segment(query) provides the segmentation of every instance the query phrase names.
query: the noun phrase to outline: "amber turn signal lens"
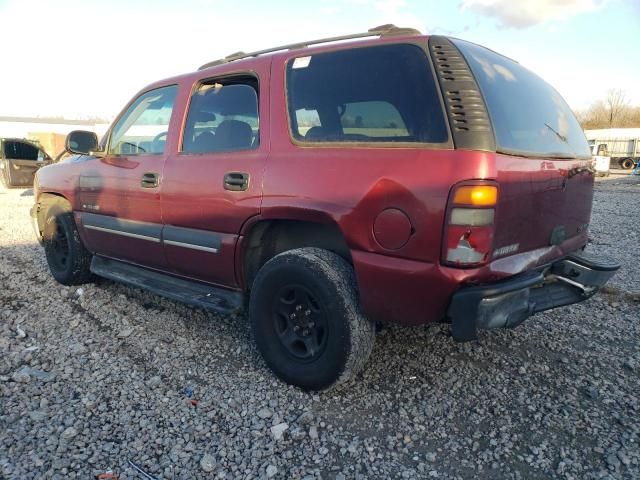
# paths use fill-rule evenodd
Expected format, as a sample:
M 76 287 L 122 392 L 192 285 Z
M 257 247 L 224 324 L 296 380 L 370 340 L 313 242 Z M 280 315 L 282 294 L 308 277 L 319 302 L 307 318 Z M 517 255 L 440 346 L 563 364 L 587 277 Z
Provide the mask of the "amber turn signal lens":
M 497 186 L 479 185 L 477 186 L 461 186 L 456 189 L 454 194 L 453 203 L 459 205 L 488 206 L 494 206 L 497 202 Z

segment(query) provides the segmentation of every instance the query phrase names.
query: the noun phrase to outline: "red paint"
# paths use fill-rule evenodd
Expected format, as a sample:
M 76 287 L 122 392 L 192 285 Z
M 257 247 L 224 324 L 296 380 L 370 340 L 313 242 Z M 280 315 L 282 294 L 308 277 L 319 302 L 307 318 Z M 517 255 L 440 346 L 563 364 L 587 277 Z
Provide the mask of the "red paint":
M 178 93 L 164 155 L 98 159 L 78 163 L 51 165 L 38 172 L 39 194 L 56 192 L 69 200 L 76 212 L 89 211 L 82 204 L 98 204 L 102 210 L 120 218 L 218 232 L 223 240 L 217 255 L 123 238 L 115 242 L 80 228 L 81 236 L 91 250 L 175 274 L 236 289 L 244 287 L 242 273 L 247 234 L 262 219 L 299 220 L 337 226 L 350 249 L 364 311 L 372 318 L 414 325 L 442 319 L 452 294 L 462 285 L 495 281 L 538 266 L 584 246 L 588 238 L 583 226 L 589 222 L 593 190 L 593 175 L 587 172 L 575 173 L 590 162 L 581 160 L 530 159 L 487 152 L 449 149 L 345 147 L 305 147 L 296 145 L 290 140 L 285 95 L 285 62 L 301 54 L 299 50 L 238 61 L 159 82 L 144 90 L 177 83 Z M 196 84 L 213 76 L 252 72 L 260 78 L 260 147 L 256 150 L 223 154 L 181 155 L 179 149 L 188 100 Z M 448 198 L 455 184 L 471 180 L 491 180 L 500 187 L 492 249 L 518 244 L 518 252 L 476 268 L 458 269 L 440 264 Z M 250 188 L 244 192 L 232 192 L 222 189 L 223 175 L 229 171 L 243 171 L 251 174 Z M 141 172 L 161 172 L 160 188 L 150 191 L 139 188 Z M 426 37 L 396 37 L 361 41 L 358 45 L 402 42 L 426 45 Z M 548 246 L 552 229 L 559 224 L 565 225 L 567 239 L 558 246 Z M 100 177 L 99 187 L 79 184 L 79 174 Z M 343 44 L 305 49 L 307 55 L 347 46 Z

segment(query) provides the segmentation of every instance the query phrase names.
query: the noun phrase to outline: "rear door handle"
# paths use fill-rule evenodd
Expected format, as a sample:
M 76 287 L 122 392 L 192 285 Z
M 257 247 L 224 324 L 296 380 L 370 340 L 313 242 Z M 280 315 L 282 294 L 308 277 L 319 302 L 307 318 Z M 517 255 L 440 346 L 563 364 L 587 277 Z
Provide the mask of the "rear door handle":
M 229 172 L 224 175 L 224 189 L 232 191 L 244 191 L 248 189 L 250 176 L 248 173 L 240 172 Z
M 154 172 L 147 172 L 142 175 L 141 182 L 141 188 L 154 188 L 158 187 L 159 183 L 159 174 Z

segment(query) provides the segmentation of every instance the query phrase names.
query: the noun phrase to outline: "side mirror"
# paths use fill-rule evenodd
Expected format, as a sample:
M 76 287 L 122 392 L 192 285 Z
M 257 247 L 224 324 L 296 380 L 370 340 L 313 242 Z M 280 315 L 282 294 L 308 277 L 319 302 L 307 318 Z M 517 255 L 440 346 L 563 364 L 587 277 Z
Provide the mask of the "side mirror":
M 98 149 L 98 140 L 97 135 L 93 132 L 78 130 L 76 130 L 69 133 L 66 138 L 65 144 L 65 148 L 69 153 L 86 155 Z

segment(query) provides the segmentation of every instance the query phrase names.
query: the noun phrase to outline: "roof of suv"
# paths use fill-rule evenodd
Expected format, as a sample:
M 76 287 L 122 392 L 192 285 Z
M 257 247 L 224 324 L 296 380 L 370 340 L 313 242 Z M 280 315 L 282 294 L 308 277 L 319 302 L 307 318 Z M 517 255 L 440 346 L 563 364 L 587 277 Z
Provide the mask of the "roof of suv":
M 197 70 L 158 80 L 146 85 L 141 91 L 147 91 L 187 80 L 188 81 L 201 76 L 203 70 L 212 70 L 212 76 L 216 68 L 224 67 L 225 74 L 229 72 L 229 68 L 225 68 L 230 65 L 237 66 L 233 71 L 251 70 L 251 65 L 260 59 L 285 55 L 292 51 L 299 51 L 311 55 L 335 49 L 336 47 L 371 46 L 383 43 L 394 43 L 400 40 L 414 40 L 428 37 L 416 29 L 399 27 L 389 24 L 373 28 L 366 32 L 295 43 L 291 44 L 248 53 L 237 52 L 224 58 L 207 63 L 201 66 Z M 349 40 L 359 40 L 354 42 Z
M 209 62 L 201 66 L 198 70 L 202 70 L 242 59 L 271 54 L 278 52 L 302 49 L 307 48 L 312 45 L 318 45 L 342 41 L 374 37 L 382 38 L 389 37 L 412 36 L 422 36 L 421 32 L 415 29 L 411 28 L 398 27 L 391 24 L 387 24 L 370 29 L 366 32 L 330 37 L 284 45 L 248 53 L 242 52 L 235 52 L 223 58 Z M 313 48 L 312 52 L 318 50 Z

